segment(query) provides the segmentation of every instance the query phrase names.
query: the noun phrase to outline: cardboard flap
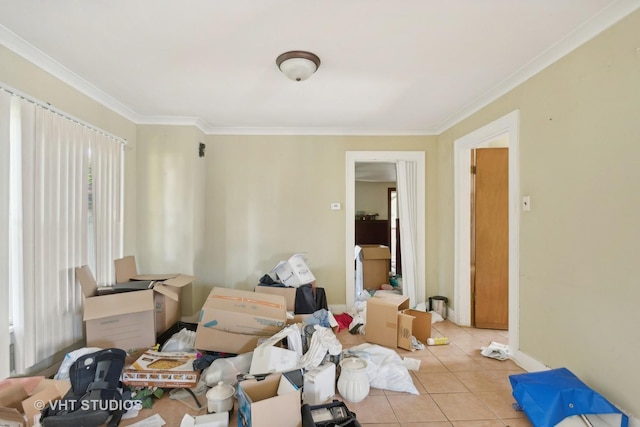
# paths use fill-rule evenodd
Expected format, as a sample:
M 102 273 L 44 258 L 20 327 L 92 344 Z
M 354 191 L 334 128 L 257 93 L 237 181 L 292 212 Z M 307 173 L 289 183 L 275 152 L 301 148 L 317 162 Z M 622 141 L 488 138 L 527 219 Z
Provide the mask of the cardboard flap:
M 411 309 L 406 309 L 402 311 L 402 312 L 411 316 L 414 318 L 412 326 L 412 334 L 419 342 L 426 343 L 427 339 L 431 337 L 431 333 L 432 317 L 431 313 L 419 310 Z
M 114 260 L 115 271 L 116 275 L 116 283 L 123 283 L 129 281 L 133 278 L 137 276 L 137 269 L 135 260 L 135 256 L 127 256 L 122 258 Z
M 87 298 L 97 295 L 97 291 L 98 287 L 97 283 L 88 265 L 84 265 L 75 269 L 76 278 L 80 284 L 84 297 Z
M 414 318 L 415 317 L 403 312 L 399 312 L 398 314 L 397 347 L 407 350 L 413 351 L 412 344 L 412 327 Z
M 180 295 L 180 288 L 176 288 L 171 286 L 166 286 L 164 283 L 160 282 L 154 284 L 153 290 L 175 301 L 179 301 Z
M 84 316 L 84 321 L 89 320 L 122 315 L 131 313 L 154 310 L 153 290 L 138 291 L 105 295 L 85 299 Z
M 25 426 L 25 421 L 22 414 L 17 411 L 16 409 L 12 408 L 6 408 L 0 407 L 0 421 L 2 426 L 14 427 L 20 427 Z
M 166 280 L 163 280 L 162 284 L 168 286 L 177 288 L 181 288 L 190 284 L 194 282 L 198 277 L 183 274 L 179 274 L 172 277 Z
M 25 399 L 22 405 L 24 413 L 28 421 L 34 420 L 37 415 L 39 415 L 42 409 L 40 402 L 48 403 L 60 399 L 71 387 L 70 380 L 58 380 L 44 379 L 39 385 L 35 393 L 27 399 Z
M 381 245 L 360 245 L 362 255 L 363 259 L 390 259 L 391 255 L 389 247 Z
M 169 274 L 148 274 L 132 276 L 130 280 L 151 281 L 162 281 L 173 278 L 179 275 L 178 273 L 171 273 Z
M 20 384 L 26 391 L 29 395 L 32 394 L 37 387 L 40 382 L 46 378 L 43 376 L 35 376 L 31 377 L 22 377 L 8 378 L 0 381 L 0 389 L 16 384 Z
M 4 388 L 0 390 L 0 407 L 14 408 L 20 410 L 21 408 L 21 402 L 29 396 L 27 392 L 23 386 L 19 383 L 14 383 L 9 386 Z

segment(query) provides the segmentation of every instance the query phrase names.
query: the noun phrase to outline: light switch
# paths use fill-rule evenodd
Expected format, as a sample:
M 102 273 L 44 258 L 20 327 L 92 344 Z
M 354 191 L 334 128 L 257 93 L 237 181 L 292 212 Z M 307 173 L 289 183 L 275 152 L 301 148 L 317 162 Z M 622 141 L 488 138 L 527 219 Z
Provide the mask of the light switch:
M 526 212 L 531 210 L 531 203 L 530 196 L 523 196 L 522 199 L 522 211 L 525 212 Z

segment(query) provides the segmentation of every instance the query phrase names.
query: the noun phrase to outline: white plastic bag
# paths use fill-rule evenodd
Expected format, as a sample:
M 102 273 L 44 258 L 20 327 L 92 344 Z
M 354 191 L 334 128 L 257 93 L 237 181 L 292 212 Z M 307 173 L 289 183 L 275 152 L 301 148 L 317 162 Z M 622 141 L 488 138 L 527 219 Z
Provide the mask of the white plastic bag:
M 194 350 L 195 336 L 195 331 L 191 331 L 186 328 L 183 328 L 178 332 L 172 335 L 163 345 L 161 349 L 162 352 L 188 352 Z
M 240 374 L 246 374 L 249 372 L 253 355 L 253 352 L 249 352 L 232 357 L 220 358 L 215 359 L 208 368 L 206 368 L 202 375 L 205 379 L 206 385 L 210 387 L 217 385 L 219 381 L 225 382 L 223 383 L 234 386 L 237 382 L 237 376 Z
M 378 345 L 365 343 L 346 350 L 345 353 L 352 354 L 367 360 L 368 364 L 367 371 L 371 387 L 393 391 L 405 392 L 416 395 L 419 395 L 412 378 L 400 355 L 395 351 Z
M 94 347 L 84 347 L 66 354 L 57 373 L 53 378 L 57 380 L 62 380 L 69 379 L 70 368 L 77 359 L 82 356 L 88 354 L 96 352 L 103 349 Z
M 491 344 L 487 347 L 481 347 L 481 355 L 499 360 L 505 360 L 510 358 L 510 349 L 508 345 L 503 344 L 495 342 L 491 342 Z
M 314 325 L 315 330 L 311 337 L 311 342 L 307 351 L 299 360 L 299 368 L 310 370 L 320 366 L 326 355 L 328 353 L 333 356 L 341 354 L 342 350 L 342 345 L 330 328 L 323 327 L 318 325 Z

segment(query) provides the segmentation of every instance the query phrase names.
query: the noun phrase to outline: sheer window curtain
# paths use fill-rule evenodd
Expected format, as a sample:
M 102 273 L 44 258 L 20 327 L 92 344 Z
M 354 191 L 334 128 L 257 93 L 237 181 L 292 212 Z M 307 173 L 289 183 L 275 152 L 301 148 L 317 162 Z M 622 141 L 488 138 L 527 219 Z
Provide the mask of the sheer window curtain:
M 15 367 L 18 374 L 26 372 L 36 364 L 77 343 L 83 339 L 82 296 L 75 279 L 75 267 L 89 263 L 102 283 L 113 283 L 113 260 L 121 255 L 120 195 L 122 146 L 121 142 L 29 100 L 14 95 L 11 101 L 11 156 L 10 180 L 9 257 L 9 278 L 15 340 Z M 94 221 L 88 221 L 91 207 L 96 211 Z M 89 191 L 93 192 L 90 204 Z
M 416 185 L 417 167 L 414 161 L 399 161 L 396 163 L 397 173 L 397 181 L 398 215 L 400 219 L 400 235 L 402 271 L 403 294 L 409 297 L 410 301 L 410 306 L 413 307 L 419 303 L 424 301 L 424 289 L 420 289 L 418 285 L 418 274 L 416 261 L 417 245 L 416 237 L 417 229 L 417 190 Z

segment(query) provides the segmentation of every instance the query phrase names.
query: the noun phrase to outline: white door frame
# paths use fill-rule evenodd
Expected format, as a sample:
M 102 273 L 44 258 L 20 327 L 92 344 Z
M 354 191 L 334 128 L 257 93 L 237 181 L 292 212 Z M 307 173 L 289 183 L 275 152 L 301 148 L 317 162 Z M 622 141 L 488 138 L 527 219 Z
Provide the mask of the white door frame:
M 470 150 L 480 147 L 497 138 L 506 135 L 508 139 L 509 155 L 508 154 L 509 197 L 509 344 L 512 349 L 519 349 L 519 201 L 519 111 L 515 110 L 489 124 L 454 141 L 454 196 L 455 234 L 454 303 L 454 322 L 463 326 L 471 326 L 470 241 Z
M 345 203 L 346 231 L 346 248 L 345 255 L 346 277 L 346 306 L 347 310 L 353 309 L 355 302 L 355 274 L 354 259 L 355 237 L 355 163 L 360 162 L 374 162 L 395 163 L 402 160 L 415 162 L 417 167 L 416 179 L 417 199 L 416 262 L 417 268 L 416 289 L 422 289 L 422 292 L 417 292 L 418 295 L 424 295 L 425 283 L 425 193 L 425 151 L 346 151 L 346 199 Z

